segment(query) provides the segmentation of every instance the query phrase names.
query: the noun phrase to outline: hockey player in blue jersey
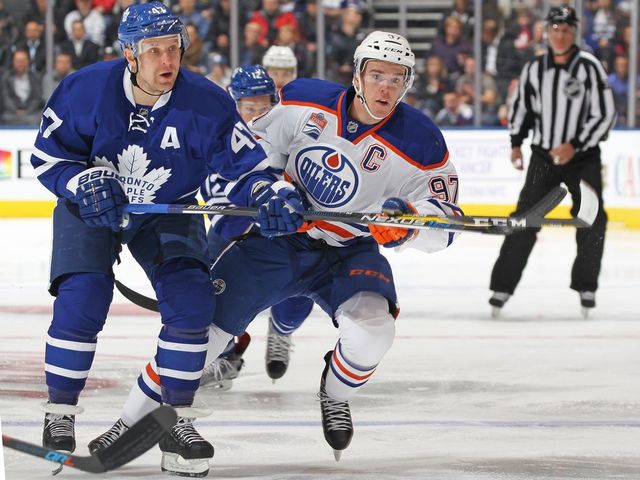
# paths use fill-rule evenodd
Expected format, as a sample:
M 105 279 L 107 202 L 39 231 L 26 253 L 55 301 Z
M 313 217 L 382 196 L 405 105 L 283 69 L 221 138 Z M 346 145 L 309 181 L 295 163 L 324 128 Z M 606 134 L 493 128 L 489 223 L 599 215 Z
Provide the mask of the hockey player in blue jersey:
M 199 435 L 191 422 L 198 412 L 191 407 L 204 365 L 215 296 L 209 276 L 207 248 L 203 218 L 196 216 L 174 215 L 139 215 L 123 218 L 123 207 L 127 202 L 195 203 L 196 194 L 209 173 L 214 171 L 229 181 L 226 195 L 237 205 L 256 205 L 251 194 L 255 180 L 271 183 L 278 179 L 271 168 L 265 168 L 265 153 L 253 138 L 226 93 L 202 77 L 180 68 L 180 59 L 189 42 L 184 27 L 176 15 L 159 2 L 130 6 L 123 15 L 118 34 L 126 59 L 94 64 L 67 77 L 54 92 L 45 107 L 31 162 L 40 181 L 59 198 L 53 217 L 53 244 L 50 291 L 56 297 L 46 343 L 45 368 L 48 398 L 45 408 L 43 443 L 48 448 L 71 451 L 75 448 L 74 420 L 81 409 L 77 405 L 93 360 L 98 334 L 104 325 L 113 293 L 114 280 L 112 267 L 123 244 L 127 244 L 133 256 L 143 268 L 156 291 L 162 320 L 155 359 L 162 388 L 156 399 L 177 408 L 178 420 L 171 433 L 160 442 L 163 469 L 180 475 L 203 476 L 208 472 L 208 459 L 213 456 L 213 446 Z M 90 451 L 100 450 L 101 445 L 91 442 Z
M 270 311 L 265 360 L 266 372 L 274 381 L 284 375 L 288 367 L 292 343 L 291 335 L 305 320 L 313 308 L 313 301 L 306 297 L 292 297 L 272 307 Z M 236 103 L 238 111 L 243 120 L 248 123 L 253 119 L 267 112 L 279 101 L 275 83 L 260 64 L 244 67 L 238 67 L 232 74 L 228 92 Z M 249 342 L 249 337 L 246 332 L 241 336 L 230 342 L 221 356 L 206 364 L 200 384 L 202 386 L 208 385 L 228 390 L 242 365 L 242 355 Z M 211 259 L 213 260 L 233 241 L 248 233 L 254 223 L 245 217 L 219 216 L 212 216 L 210 227 L 207 234 Z M 206 204 L 231 205 L 224 193 L 226 182 L 217 175 L 211 174 L 200 191 Z
M 282 88 L 280 104 L 252 122 L 252 129 L 261 138 L 273 169 L 284 170 L 284 180 L 253 183 L 252 194 L 258 207 L 258 235 L 248 235 L 225 250 L 211 270 L 216 290 L 215 315 L 209 337 L 209 355 L 216 359 L 234 335 L 240 335 L 258 313 L 292 296 L 308 296 L 330 316 L 338 330 L 338 341 L 325 357 L 325 367 L 321 375 L 319 394 L 324 436 L 338 459 L 353 437 L 349 399 L 368 381 L 393 342 L 399 309 L 391 267 L 378 248 L 412 247 L 428 252 L 443 250 L 453 242 L 455 234 L 441 230 L 420 230 L 320 221 L 304 223 L 300 213 L 305 207 L 325 211 L 418 211 L 427 215 L 461 214 L 457 205 L 458 179 L 441 132 L 425 115 L 400 101 L 413 82 L 415 57 L 404 36 L 378 31 L 369 34 L 355 51 L 353 87 L 347 88 L 324 80 L 298 79 Z M 139 408 L 134 421 L 157 406 L 149 400 L 146 406 Z

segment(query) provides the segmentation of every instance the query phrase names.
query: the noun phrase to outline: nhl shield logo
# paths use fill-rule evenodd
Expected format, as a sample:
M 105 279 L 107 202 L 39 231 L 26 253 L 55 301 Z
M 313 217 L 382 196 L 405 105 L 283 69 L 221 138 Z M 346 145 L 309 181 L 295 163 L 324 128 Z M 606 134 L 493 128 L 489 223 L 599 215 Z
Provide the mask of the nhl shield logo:
M 226 283 L 223 279 L 219 278 L 212 280 L 212 282 L 214 289 L 214 293 L 215 295 L 219 295 L 223 293 L 226 289 Z
M 563 90 L 564 94 L 570 99 L 574 99 L 578 98 L 581 93 L 583 89 L 582 83 L 578 79 L 571 77 L 564 83 Z
M 330 146 L 316 145 L 306 148 L 297 153 L 295 160 L 296 172 L 301 183 L 309 194 L 319 205 L 330 208 L 335 208 L 343 206 L 349 202 L 354 196 L 359 183 L 357 171 L 347 157 Z

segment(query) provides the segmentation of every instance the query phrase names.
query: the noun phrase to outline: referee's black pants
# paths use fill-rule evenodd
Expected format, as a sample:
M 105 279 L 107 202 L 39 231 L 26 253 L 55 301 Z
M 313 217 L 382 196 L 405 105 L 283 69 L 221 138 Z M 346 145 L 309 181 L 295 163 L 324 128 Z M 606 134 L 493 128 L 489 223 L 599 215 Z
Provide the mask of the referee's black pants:
M 584 179 L 596 192 L 600 203 L 599 211 L 591 228 L 576 228 L 577 255 L 572 268 L 570 288 L 579 291 L 597 291 L 598 280 L 603 252 L 607 217 L 603 207 L 600 149 L 596 147 L 576 155 L 567 165 L 555 166 L 547 151 L 533 146 L 533 151 L 524 186 L 521 191 L 516 209 L 512 215 L 517 215 L 529 209 L 554 187 L 563 182 L 567 185 L 573 201 L 571 214 L 575 216 L 580 206 L 580 195 L 579 182 Z M 490 290 L 513 294 L 521 276 L 536 240 L 539 229 L 525 229 L 519 232 L 506 236 L 491 275 Z

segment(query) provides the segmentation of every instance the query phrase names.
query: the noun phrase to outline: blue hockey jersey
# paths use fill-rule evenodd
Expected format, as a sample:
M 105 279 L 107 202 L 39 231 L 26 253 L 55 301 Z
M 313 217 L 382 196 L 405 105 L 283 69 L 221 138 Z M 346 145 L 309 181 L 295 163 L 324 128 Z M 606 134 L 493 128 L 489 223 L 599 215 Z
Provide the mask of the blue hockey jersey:
M 50 98 L 44 110 L 31 161 L 39 180 L 58 197 L 73 198 L 79 179 L 86 168 L 98 166 L 109 167 L 115 171 L 131 203 L 191 203 L 208 174 L 214 172 L 230 182 L 227 195 L 236 205 L 248 205 L 250 201 L 250 185 L 257 179 L 275 179 L 267 165 L 264 152 L 238 114 L 234 103 L 227 93 L 203 77 L 182 69 L 172 90 L 159 97 L 154 106 L 135 105 L 129 72 L 123 59 L 91 65 L 65 78 Z

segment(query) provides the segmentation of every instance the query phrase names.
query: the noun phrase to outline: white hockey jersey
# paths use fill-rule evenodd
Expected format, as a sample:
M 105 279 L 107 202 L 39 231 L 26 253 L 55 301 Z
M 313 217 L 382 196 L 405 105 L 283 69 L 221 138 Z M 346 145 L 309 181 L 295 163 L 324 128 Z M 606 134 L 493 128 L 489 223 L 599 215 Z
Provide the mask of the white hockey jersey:
M 438 127 L 421 112 L 403 103 L 399 104 L 391 115 L 375 125 L 363 125 L 348 117 L 347 110 L 355 95 L 354 89 L 317 79 L 298 79 L 286 85 L 281 92 L 281 102 L 269 112 L 253 121 L 250 128 L 262 139 L 272 167 L 284 170 L 286 178 L 293 183 L 305 194 L 311 209 L 323 211 L 358 212 L 380 212 L 383 202 L 390 197 L 398 197 L 410 201 L 420 213 L 432 215 L 457 214 L 461 212 L 456 205 L 458 189 L 458 179 L 454 166 L 449 160 L 446 144 Z M 307 232 L 311 237 L 324 240 L 331 246 L 344 246 L 370 234 L 367 226 L 347 223 L 331 223 L 319 221 Z M 456 234 L 439 230 L 422 230 L 406 245 L 426 251 L 436 251 L 448 247 Z

